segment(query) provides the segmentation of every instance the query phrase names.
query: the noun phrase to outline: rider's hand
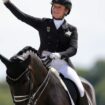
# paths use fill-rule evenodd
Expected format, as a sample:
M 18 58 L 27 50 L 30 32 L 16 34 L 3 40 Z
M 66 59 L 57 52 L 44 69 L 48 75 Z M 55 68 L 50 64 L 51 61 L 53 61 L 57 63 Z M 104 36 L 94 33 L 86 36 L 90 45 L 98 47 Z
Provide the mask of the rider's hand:
M 46 67 L 49 67 L 50 66 L 50 62 L 53 60 L 48 56 L 42 56 L 41 59 L 43 63 Z
M 52 59 L 60 59 L 61 57 L 60 53 L 51 53 L 49 57 Z
M 2 0 L 4 4 L 5 3 L 9 1 L 10 0 Z

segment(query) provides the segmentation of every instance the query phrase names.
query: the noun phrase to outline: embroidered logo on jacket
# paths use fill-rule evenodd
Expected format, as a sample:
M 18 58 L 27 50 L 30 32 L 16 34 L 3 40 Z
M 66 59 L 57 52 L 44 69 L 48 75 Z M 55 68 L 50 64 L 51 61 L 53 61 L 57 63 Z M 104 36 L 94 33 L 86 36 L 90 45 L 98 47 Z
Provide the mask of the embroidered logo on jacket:
M 47 28 L 47 32 L 50 32 L 51 29 L 48 25 Z

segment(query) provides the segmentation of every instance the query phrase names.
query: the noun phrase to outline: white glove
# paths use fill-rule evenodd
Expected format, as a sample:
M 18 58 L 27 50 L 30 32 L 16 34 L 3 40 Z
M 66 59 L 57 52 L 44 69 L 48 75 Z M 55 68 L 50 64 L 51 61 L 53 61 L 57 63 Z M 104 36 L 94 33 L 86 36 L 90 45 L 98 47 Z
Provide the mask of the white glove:
M 60 59 L 61 57 L 62 56 L 58 53 L 51 53 L 49 57 L 52 59 Z
M 10 0 L 2 0 L 4 4 L 5 3 L 9 1 Z

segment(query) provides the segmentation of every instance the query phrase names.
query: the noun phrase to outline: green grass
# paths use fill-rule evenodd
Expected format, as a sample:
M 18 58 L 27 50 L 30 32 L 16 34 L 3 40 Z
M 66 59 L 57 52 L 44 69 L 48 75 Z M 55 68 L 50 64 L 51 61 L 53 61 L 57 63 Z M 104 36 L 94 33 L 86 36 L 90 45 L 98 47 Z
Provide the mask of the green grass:
M 11 94 L 9 89 L 8 85 L 4 84 L 0 84 L 0 105 L 13 105 Z

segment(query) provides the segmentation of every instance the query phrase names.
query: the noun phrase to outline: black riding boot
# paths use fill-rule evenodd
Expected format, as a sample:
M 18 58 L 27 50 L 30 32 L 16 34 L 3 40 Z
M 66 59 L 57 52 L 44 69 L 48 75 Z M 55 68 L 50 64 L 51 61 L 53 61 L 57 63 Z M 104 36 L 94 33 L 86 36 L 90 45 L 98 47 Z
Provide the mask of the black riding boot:
M 86 93 L 84 96 L 79 98 L 78 103 L 78 105 L 89 105 L 89 101 L 86 95 Z

